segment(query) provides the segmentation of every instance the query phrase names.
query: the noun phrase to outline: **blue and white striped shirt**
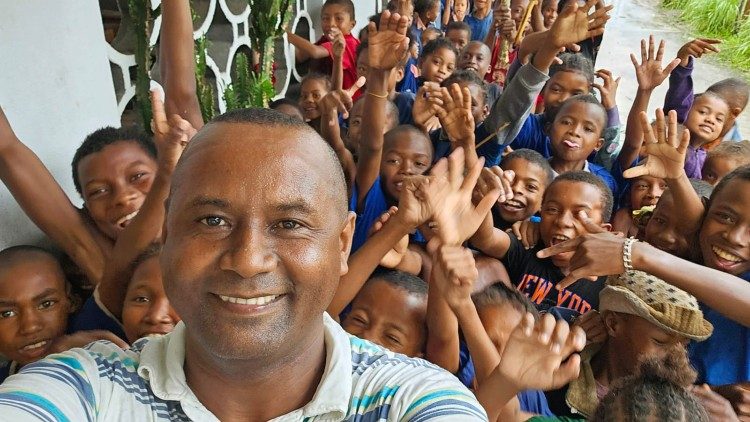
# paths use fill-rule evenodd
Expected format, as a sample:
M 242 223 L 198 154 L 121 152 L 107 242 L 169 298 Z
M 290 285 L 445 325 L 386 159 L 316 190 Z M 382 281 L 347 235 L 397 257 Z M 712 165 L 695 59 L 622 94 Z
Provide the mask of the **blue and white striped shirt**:
M 163 337 L 139 340 L 130 350 L 122 350 L 110 342 L 95 342 L 85 348 L 54 355 L 25 367 L 0 386 L 0 419 L 16 421 L 36 420 L 47 421 L 217 421 L 216 417 L 199 402 L 187 384 L 183 368 L 185 352 L 185 326 L 181 322 L 172 333 Z M 423 360 L 408 358 L 347 334 L 326 313 L 324 317 L 327 360 L 324 374 L 312 401 L 300 409 L 279 417 L 274 421 L 436 421 L 465 421 L 487 420 L 485 412 L 471 393 L 451 374 Z

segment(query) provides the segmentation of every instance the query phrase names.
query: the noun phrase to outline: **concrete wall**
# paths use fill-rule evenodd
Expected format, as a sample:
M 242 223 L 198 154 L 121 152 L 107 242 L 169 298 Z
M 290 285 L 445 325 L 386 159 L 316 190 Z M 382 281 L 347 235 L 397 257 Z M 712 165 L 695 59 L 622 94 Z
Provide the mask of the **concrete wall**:
M 0 22 L 0 103 L 19 137 L 34 151 L 50 169 L 74 202 L 79 203 L 79 197 L 73 186 L 69 164 L 76 148 L 87 134 L 104 125 L 119 125 L 119 115 L 106 52 L 99 8 L 97 0 L 79 0 L 71 2 L 62 2 L 43 0 L 2 0 Z M 21 243 L 39 242 L 41 234 L 20 209 L 5 187 L 0 183 L 0 248 Z

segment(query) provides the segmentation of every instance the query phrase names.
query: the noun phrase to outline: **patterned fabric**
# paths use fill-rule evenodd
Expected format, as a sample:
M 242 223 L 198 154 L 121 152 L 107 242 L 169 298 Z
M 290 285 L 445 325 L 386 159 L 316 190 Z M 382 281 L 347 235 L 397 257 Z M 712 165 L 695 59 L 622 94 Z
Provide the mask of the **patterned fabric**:
M 185 326 L 180 322 L 173 332 L 160 338 L 148 338 L 137 341 L 130 350 L 122 350 L 110 342 L 95 342 L 83 349 L 73 349 L 26 366 L 0 386 L 0 412 L 4 420 L 23 421 L 33 420 L 50 421 L 217 421 L 216 417 L 199 402 L 187 384 L 183 369 L 185 350 Z M 301 409 L 279 417 L 274 421 L 370 421 L 399 420 L 420 421 L 431 420 L 461 421 L 487 420 L 484 411 L 471 393 L 449 373 L 423 360 L 407 358 L 347 334 L 329 317 L 325 314 L 326 371 L 313 399 Z

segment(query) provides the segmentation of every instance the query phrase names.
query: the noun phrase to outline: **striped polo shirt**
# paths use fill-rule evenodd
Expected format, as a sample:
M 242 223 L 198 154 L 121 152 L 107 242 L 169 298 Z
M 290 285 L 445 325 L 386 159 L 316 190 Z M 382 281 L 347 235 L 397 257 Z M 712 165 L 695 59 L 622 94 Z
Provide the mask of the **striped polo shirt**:
M 85 348 L 54 355 L 27 366 L 0 386 L 0 419 L 17 421 L 37 420 L 46 421 L 218 421 L 216 417 L 200 403 L 187 384 L 183 368 L 185 353 L 185 325 L 181 323 L 167 336 L 138 340 L 130 350 L 123 350 L 108 341 L 94 342 Z M 324 317 L 326 357 L 325 371 L 313 399 L 303 407 L 273 421 L 424 421 L 430 420 L 461 421 L 487 420 L 486 414 L 473 395 L 451 374 L 423 360 L 408 358 L 347 334 L 326 313 Z

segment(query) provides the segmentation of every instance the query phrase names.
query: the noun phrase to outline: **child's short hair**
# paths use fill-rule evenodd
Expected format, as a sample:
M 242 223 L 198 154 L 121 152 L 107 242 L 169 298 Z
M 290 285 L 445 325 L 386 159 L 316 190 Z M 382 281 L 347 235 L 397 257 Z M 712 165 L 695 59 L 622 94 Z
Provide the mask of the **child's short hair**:
M 153 242 L 150 244 L 133 259 L 128 268 L 128 273 L 131 279 L 136 270 L 141 264 L 150 259 L 157 256 L 161 253 L 162 248 L 162 244 L 159 242 Z
M 502 282 L 498 282 L 489 286 L 483 290 L 472 295 L 472 300 L 477 308 L 481 308 L 493 306 L 501 306 L 507 304 L 511 306 L 516 310 L 522 313 L 531 313 L 535 318 L 538 317 L 538 311 L 528 298 L 515 288 L 506 285 Z
M 402 124 L 397 126 L 385 133 L 384 138 L 384 146 L 388 145 L 392 142 L 396 136 L 402 133 L 409 133 L 414 136 L 418 138 L 423 140 L 427 145 L 429 145 L 434 155 L 434 149 L 429 137 L 423 131 L 412 125 L 408 124 Z
M 607 112 L 605 108 L 597 98 L 592 94 L 579 94 L 570 97 L 564 101 L 557 111 L 558 112 L 568 105 L 568 104 L 577 102 L 580 103 L 592 104 L 597 108 L 604 119 L 604 124 L 602 128 L 602 134 L 606 128 L 608 118 Z
M 155 145 L 151 137 L 145 132 L 135 127 L 130 127 L 116 128 L 111 126 L 107 126 L 93 132 L 86 137 L 75 153 L 71 164 L 73 181 L 77 192 L 82 195 L 82 187 L 79 181 L 78 166 L 79 162 L 87 156 L 101 151 L 106 147 L 120 141 L 131 142 L 137 145 L 153 159 L 157 159 L 157 153 Z
M 728 78 L 715 83 L 708 87 L 706 91 L 712 92 L 723 98 L 727 102 L 742 109 L 743 109 L 747 106 L 750 95 L 750 85 L 742 79 L 738 78 Z
M 572 171 L 557 176 L 550 184 L 544 193 L 543 202 L 547 201 L 547 196 L 555 184 L 565 181 L 585 183 L 595 187 L 600 191 L 600 196 L 602 208 L 602 221 L 607 222 L 610 220 L 613 206 L 613 195 L 609 187 L 597 176 L 591 173 L 584 171 Z
M 455 55 L 457 59 L 459 56 L 459 52 L 452 43 L 447 38 L 441 37 L 431 41 L 424 45 L 420 57 L 420 63 L 424 61 L 428 57 L 433 54 L 437 51 L 441 49 L 446 49 L 451 50 Z
M 522 159 L 543 169 L 547 178 L 544 185 L 549 185 L 554 178 L 554 172 L 547 159 L 544 158 L 541 154 L 534 150 L 525 148 L 514 150 L 503 158 L 500 164 L 501 169 L 505 163 L 506 164 L 516 159 Z
M 387 132 L 396 127 L 399 123 L 399 109 L 393 101 L 387 100 L 385 112 L 386 112 L 386 126 L 385 128 Z M 354 106 L 365 100 L 365 96 L 361 96 L 353 103 L 352 110 Z
M 414 12 L 418 14 L 421 14 L 426 12 L 437 3 L 441 0 L 414 0 Z
M 485 82 L 476 74 L 478 73 L 468 70 L 464 70 L 460 69 L 454 71 L 449 77 L 444 80 L 441 84 L 442 87 L 450 87 L 451 84 L 463 82 L 476 85 L 480 90 L 483 95 L 484 102 L 487 103 L 487 86 Z
M 273 110 L 276 110 L 283 106 L 293 107 L 295 109 L 302 115 L 302 111 L 299 106 L 298 102 L 288 98 L 281 98 L 271 102 L 268 107 Z
M 714 188 L 710 198 L 709 205 L 710 207 L 710 202 L 714 200 L 726 186 L 728 184 L 734 179 L 738 179 L 746 181 L 750 181 L 750 165 L 746 165 L 737 168 L 726 175 L 720 180 Z
M 433 27 L 427 27 L 423 32 L 423 34 L 427 34 L 432 33 L 436 34 L 438 38 L 442 37 L 443 35 L 442 31 L 440 29 Z
M 368 280 L 368 283 L 376 280 L 383 281 L 393 286 L 401 289 L 412 295 L 426 298 L 428 293 L 427 283 L 419 277 L 402 271 L 389 269 L 379 268 L 372 275 Z
M 327 90 L 330 90 L 332 86 L 331 80 L 329 76 L 325 74 L 317 72 L 310 72 L 302 78 L 301 83 L 300 81 L 300 86 L 304 85 L 307 81 L 318 80 L 323 82 Z
M 352 20 L 355 20 L 355 8 L 352 0 L 326 0 L 321 8 L 321 12 L 327 7 L 331 5 L 340 5 L 345 7 L 347 12 Z
M 41 247 L 29 245 L 16 245 L 4 249 L 0 251 L 0 268 L 5 268 L 21 260 L 34 255 L 55 261 L 60 269 L 60 274 L 63 274 L 62 269 L 60 266 L 58 258 L 51 252 Z
M 449 31 L 454 30 L 462 30 L 467 31 L 468 35 L 469 33 L 469 38 L 471 38 L 472 31 L 470 26 L 465 22 L 461 21 L 453 21 L 447 25 L 445 31 L 447 35 L 448 30 Z
M 689 179 L 691 185 L 698 196 L 706 199 L 710 198 L 714 189 L 714 186 L 700 179 Z
M 582 74 L 587 79 L 590 84 L 594 82 L 594 68 L 592 62 L 587 58 L 581 54 L 568 53 L 564 53 L 557 56 L 563 63 L 555 63 L 550 66 L 549 73 L 550 79 L 558 72 L 564 71 L 565 72 L 574 72 Z M 562 4 L 566 2 L 561 2 Z
M 687 390 L 684 380 L 674 376 L 676 373 L 685 372 L 684 367 L 679 367 L 675 364 L 670 363 L 668 358 L 662 361 L 654 358 L 650 358 L 643 361 L 634 375 L 627 376 L 616 381 L 610 388 L 608 393 L 600 402 L 591 420 L 598 422 L 617 420 L 633 420 L 691 421 L 702 422 L 708 422 L 709 418 L 703 406 L 696 397 Z
M 740 166 L 750 164 L 750 141 L 746 140 L 737 142 L 725 141 L 721 143 L 707 153 L 707 158 L 720 157 L 732 160 Z

